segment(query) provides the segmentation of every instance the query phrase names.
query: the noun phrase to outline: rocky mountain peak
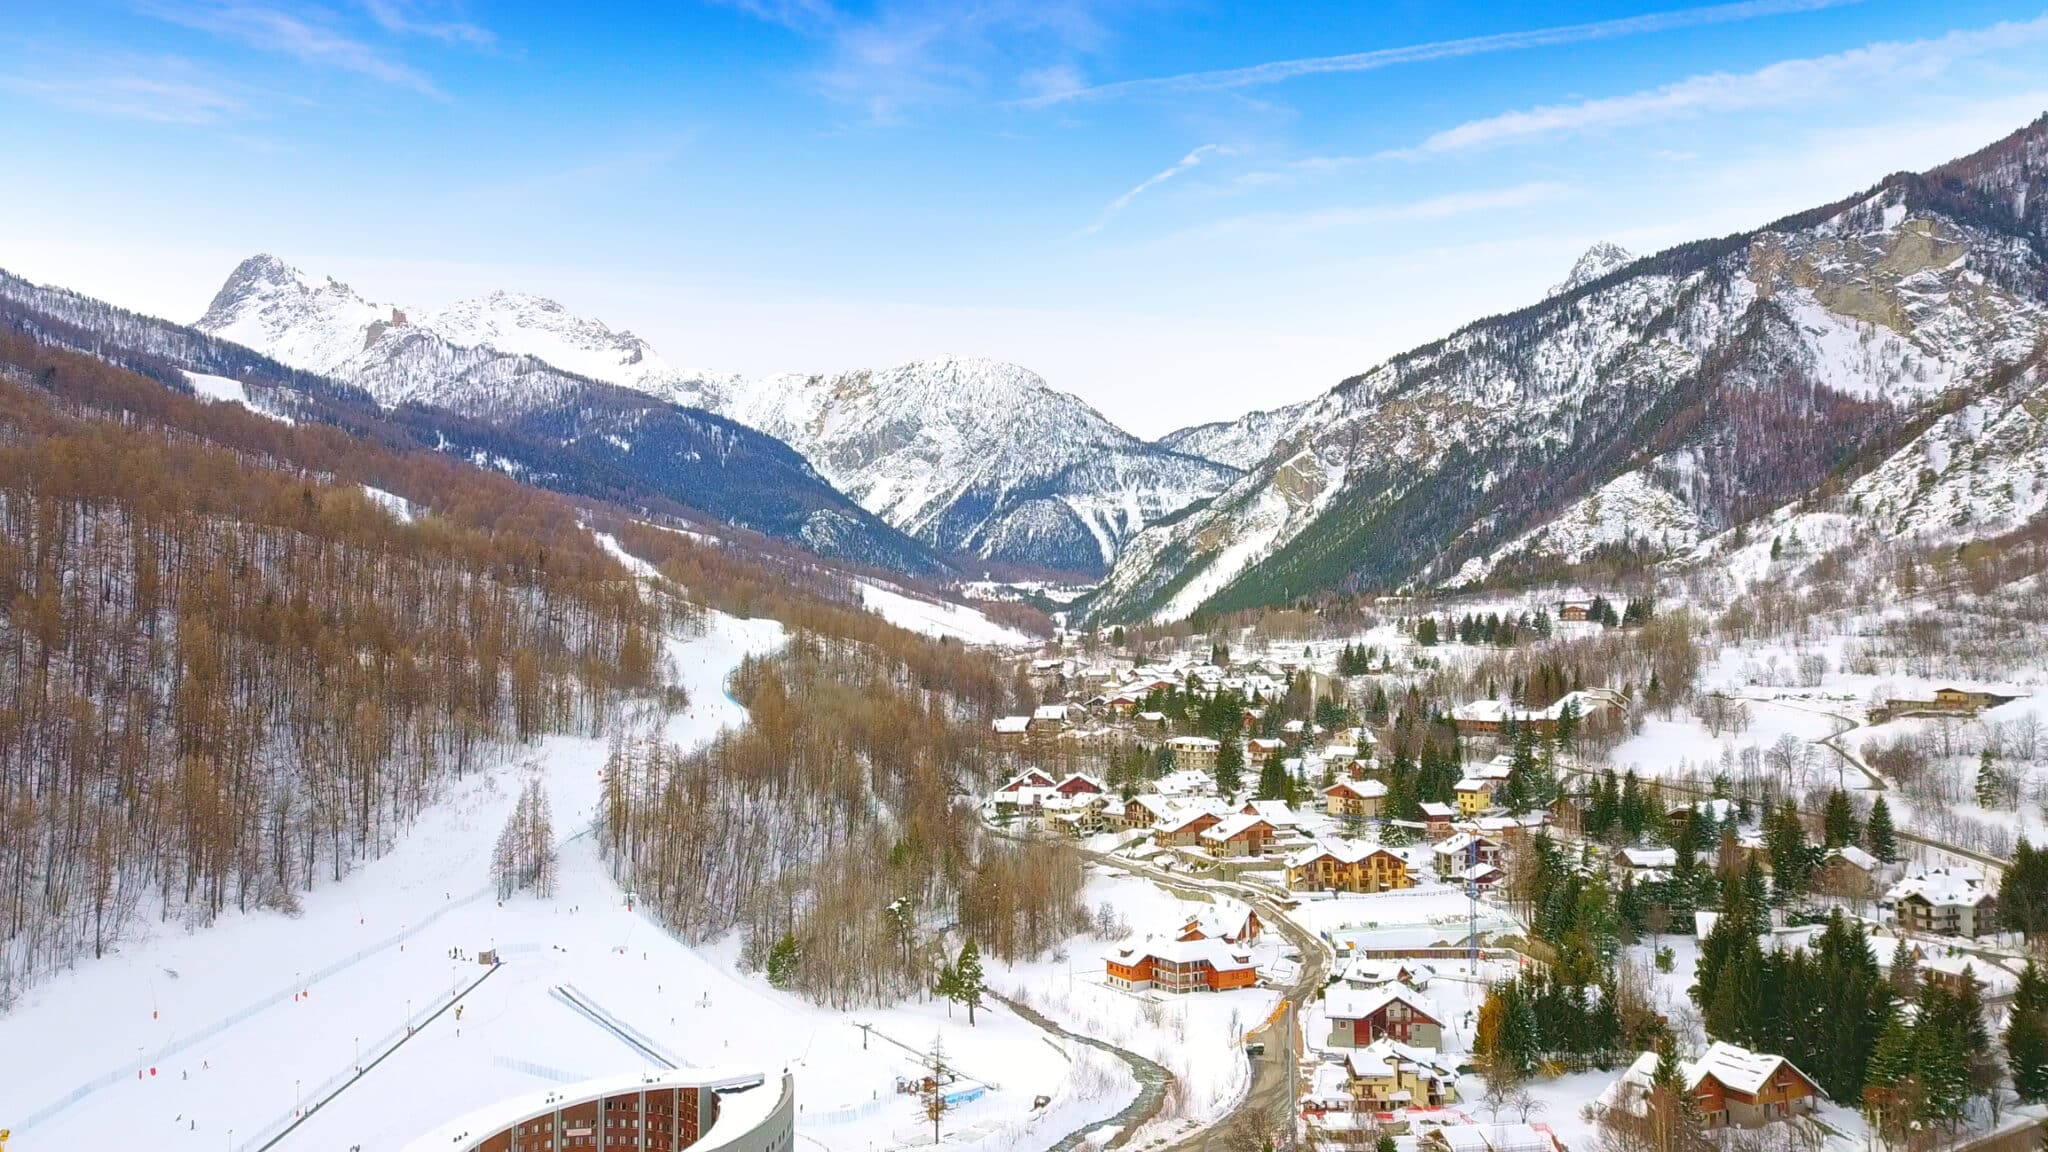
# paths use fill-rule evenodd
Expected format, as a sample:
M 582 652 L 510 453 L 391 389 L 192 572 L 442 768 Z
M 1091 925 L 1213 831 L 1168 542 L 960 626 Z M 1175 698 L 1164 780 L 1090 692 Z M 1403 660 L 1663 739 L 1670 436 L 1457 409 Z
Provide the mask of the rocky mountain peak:
M 1591 282 L 1633 261 L 1637 257 L 1628 250 L 1612 242 L 1601 241 L 1593 244 L 1577 259 L 1564 281 L 1550 289 L 1546 296 L 1557 296 Z

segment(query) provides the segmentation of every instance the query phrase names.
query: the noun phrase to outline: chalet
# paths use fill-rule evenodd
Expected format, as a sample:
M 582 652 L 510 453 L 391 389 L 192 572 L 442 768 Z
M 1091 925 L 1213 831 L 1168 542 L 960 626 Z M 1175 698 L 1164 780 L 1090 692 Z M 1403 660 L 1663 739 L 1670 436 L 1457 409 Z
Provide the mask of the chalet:
M 1822 1097 L 1817 1084 L 1784 1057 L 1751 1051 L 1728 1043 L 1715 1042 L 1698 1061 L 1678 1061 L 1682 1088 L 1691 1096 L 1702 1122 L 1709 1128 L 1754 1128 L 1813 1111 Z M 1660 1057 L 1654 1050 L 1640 1055 L 1623 1076 L 1600 1097 L 1600 1106 L 1642 1114 L 1652 1088 Z
M 1195 807 L 1178 811 L 1157 826 L 1154 837 L 1156 843 L 1165 847 L 1195 847 L 1201 845 L 1203 835 L 1223 822 L 1223 817 L 1207 808 Z
M 1256 942 L 1263 931 L 1263 924 L 1255 910 L 1242 901 L 1223 897 L 1210 907 L 1189 916 L 1176 939 L 1183 941 L 1214 939 L 1237 945 L 1248 945 Z
M 1979 957 L 1961 953 L 1928 957 L 1921 961 L 1921 972 L 1924 980 L 1959 993 L 1967 980 L 1975 980 L 1982 1002 L 1995 1005 L 2009 1001 L 2018 989 L 2018 977 L 2009 969 Z
M 1016 793 L 1029 789 L 1049 789 L 1054 787 L 1056 782 L 1049 774 L 1037 769 L 1030 769 L 1012 778 L 999 789 L 999 793 Z
M 1168 739 L 1167 744 L 1172 753 L 1175 766 L 1181 769 L 1189 769 L 1206 773 L 1214 771 L 1221 744 L 1213 738 L 1197 736 L 1179 736 Z
M 1439 878 L 1448 881 L 1455 877 L 1462 878 L 1466 871 L 1477 864 L 1494 865 L 1498 863 L 1503 847 L 1498 841 L 1477 833 L 1460 831 L 1433 845 L 1434 866 Z
M 1256 965 L 1249 950 L 1215 939 L 1184 941 L 1149 938 L 1116 945 L 1105 954 L 1108 984 L 1129 991 L 1159 990 L 1176 994 L 1201 991 L 1222 991 L 1253 986 L 1257 979 Z
M 1439 1054 L 1434 1048 L 1408 1045 L 1387 1037 L 1349 1052 L 1345 1064 L 1351 1100 L 1370 1104 L 1375 1111 L 1389 1111 L 1411 1107 L 1437 1108 L 1457 1103 L 1456 1081 L 1458 1072 L 1455 1062 Z
M 1253 738 L 1247 742 L 1248 758 L 1261 765 L 1268 757 L 1284 752 L 1286 745 L 1281 739 Z
M 1177 806 L 1166 798 L 1155 794 L 1139 794 L 1124 802 L 1114 822 L 1126 830 L 1145 828 L 1164 822 L 1176 812 Z
M 1108 791 L 1102 781 L 1090 775 L 1079 773 L 1073 773 L 1053 787 L 1055 792 L 1061 796 L 1069 799 L 1083 795 L 1102 795 Z
M 1388 788 L 1384 782 L 1376 780 L 1341 780 L 1323 791 L 1326 812 L 1333 817 L 1348 818 L 1377 819 L 1381 814 Z
M 1032 736 L 1047 735 L 1055 735 L 1070 723 L 1070 713 L 1079 711 L 1068 704 L 1051 704 L 1038 707 L 1028 721 L 1027 730 Z
M 1614 690 L 1601 688 L 1572 691 L 1546 707 L 1538 709 L 1518 708 L 1498 700 L 1480 700 L 1457 706 L 1451 715 L 1460 735 L 1495 735 L 1511 724 L 1532 729 L 1538 736 L 1548 736 L 1555 732 L 1560 717 L 1568 706 L 1577 709 L 1581 731 L 1598 731 L 1617 725 L 1626 713 L 1627 699 Z
M 1894 874 L 1893 868 L 1860 847 L 1852 844 L 1828 850 L 1823 858 L 1820 871 L 1813 884 L 1814 889 L 1825 894 L 1849 897 L 1866 897 L 1874 895 L 1888 876 Z
M 1134 721 L 1137 726 L 1143 729 L 1159 731 L 1163 731 L 1167 725 L 1167 718 L 1163 712 L 1153 711 L 1142 711 L 1135 714 Z
M 1242 857 L 1263 855 L 1269 843 L 1275 838 L 1276 828 L 1261 816 L 1236 813 L 1205 829 L 1199 834 L 1202 847 L 1214 857 Z
M 1239 810 L 1240 814 L 1257 816 L 1267 821 L 1278 833 L 1297 828 L 1300 817 L 1285 800 L 1248 800 Z
M 1340 970 L 1339 979 L 1344 983 L 1355 988 L 1370 989 L 1393 983 L 1401 983 L 1417 990 L 1425 990 L 1435 974 L 1430 966 L 1414 959 L 1357 957 L 1351 960 Z
M 994 736 L 999 743 L 1020 743 L 1027 738 L 1031 717 L 1018 715 L 997 717 L 990 724 Z
M 1593 605 L 1592 601 L 1563 601 L 1558 608 L 1558 620 L 1570 622 L 1586 622 L 1592 619 Z
M 1938 935 L 1972 938 L 1997 932 L 1995 891 L 1985 884 L 1983 874 L 1972 866 L 1962 865 L 1926 870 L 1899 881 L 1886 891 L 1880 906 L 1890 911 L 1895 925 L 1902 930 Z
M 1468 777 L 1457 781 L 1453 790 L 1459 815 L 1468 818 L 1476 817 L 1492 806 L 1495 783 L 1486 780 Z
M 1416 990 L 1398 982 L 1366 989 L 1335 986 L 1326 991 L 1321 1005 L 1331 1028 L 1325 1045 L 1345 1049 L 1365 1047 L 1382 1037 L 1433 1049 L 1441 1046 L 1443 1022 L 1434 1003 Z
M 1367 893 L 1410 887 L 1413 883 L 1406 860 L 1396 853 L 1379 845 L 1340 840 L 1325 840 L 1300 850 L 1286 860 L 1285 881 L 1290 890 L 1345 891 Z
M 1672 848 L 1640 848 L 1633 847 L 1623 849 L 1620 854 L 1620 861 L 1637 882 L 1641 882 L 1668 879 L 1677 864 L 1677 850 Z
M 1458 813 L 1453 805 L 1432 801 L 1425 801 L 1418 805 L 1422 815 L 1427 833 L 1432 839 L 1439 839 L 1450 832 L 1452 824 Z
M 1339 770 L 1344 770 L 1359 760 L 1359 748 L 1355 745 L 1333 743 L 1323 747 L 1319 754 L 1323 762 Z

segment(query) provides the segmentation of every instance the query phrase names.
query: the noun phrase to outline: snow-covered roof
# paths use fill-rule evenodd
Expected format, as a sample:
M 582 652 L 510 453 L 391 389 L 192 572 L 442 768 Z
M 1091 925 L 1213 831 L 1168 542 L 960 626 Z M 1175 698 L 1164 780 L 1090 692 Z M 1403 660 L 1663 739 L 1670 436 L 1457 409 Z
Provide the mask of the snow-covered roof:
M 1667 870 L 1675 868 L 1677 861 L 1677 850 L 1672 848 L 1624 848 L 1621 854 L 1628 865 L 1634 869 L 1660 869 Z
M 1434 970 L 1428 965 L 1416 960 L 1360 957 L 1351 960 L 1342 970 L 1341 979 L 1348 983 L 1364 986 L 1373 986 L 1399 982 L 1415 987 L 1426 984 L 1434 977 Z
M 1444 819 L 1452 817 L 1457 813 L 1454 806 L 1441 802 L 1429 802 L 1425 801 L 1418 804 L 1420 810 L 1426 818 Z
M 1197 736 L 1177 736 L 1170 738 L 1167 742 L 1170 746 L 1178 748 L 1215 750 L 1220 747 L 1220 742 L 1213 738 Z
M 1494 787 L 1494 783 L 1487 780 L 1468 777 L 1458 780 L 1454 787 L 1454 792 L 1467 793 L 1491 793 Z
M 1438 855 L 1453 855 L 1465 853 L 1477 843 L 1483 846 L 1490 845 L 1498 849 L 1498 844 L 1489 838 L 1472 832 L 1459 831 L 1432 846 L 1432 851 Z
M 1149 935 L 1141 939 L 1128 940 L 1112 947 L 1105 954 L 1105 958 L 1121 965 L 1135 965 L 1147 957 L 1176 964 L 1206 962 L 1218 972 L 1255 968 L 1250 950 L 1213 938 L 1186 941 Z
M 1986 998 L 2001 999 L 2017 991 L 2018 977 L 2005 967 L 1968 954 L 1946 954 L 1923 959 L 1921 965 L 1924 971 L 1937 972 L 1959 979 L 1966 973 L 1977 979 Z
M 1885 902 L 1892 903 L 1908 899 L 1920 899 L 1936 907 L 1978 906 L 1996 895 L 1985 885 L 1982 872 L 1973 866 L 1957 865 L 1944 868 L 1929 869 L 1901 880 L 1886 891 Z
M 1034 712 L 1031 719 L 1042 721 L 1066 721 L 1068 713 L 1069 706 L 1065 704 L 1040 705 Z
M 1381 845 L 1350 840 L 1336 839 L 1324 839 L 1299 850 L 1285 859 L 1288 867 L 1302 867 L 1325 855 L 1345 864 L 1358 863 L 1380 852 L 1401 859 L 1398 855 Z
M 1847 845 L 1830 850 L 1830 858 L 1837 858 L 1865 872 L 1873 872 L 1882 868 L 1883 864 L 1875 856 L 1855 845 Z
M 1331 795 L 1343 792 L 1365 799 L 1385 797 L 1388 793 L 1388 786 L 1381 780 L 1341 780 L 1324 790 L 1324 795 Z
M 1324 1013 L 1328 1018 L 1357 1020 L 1372 1017 L 1396 1001 L 1404 1003 L 1413 1011 L 1433 1022 L 1442 1023 L 1435 1005 L 1427 996 L 1407 985 L 1397 981 L 1362 989 L 1339 985 L 1331 987 L 1324 995 L 1323 1005 Z
M 1000 734 L 1020 734 L 1027 731 L 1031 718 L 1025 715 L 996 717 L 992 722 L 993 731 Z
M 1285 800 L 1249 800 L 1244 807 L 1249 810 L 1248 814 L 1257 816 L 1277 828 L 1294 826 L 1298 821 L 1298 815 Z
M 1203 839 L 1221 842 L 1229 840 L 1257 827 L 1264 827 L 1271 831 L 1272 827 L 1262 816 L 1254 814 L 1233 813 L 1214 826 L 1201 833 Z
M 1815 1082 L 1783 1056 L 1758 1052 L 1716 1040 L 1698 1060 L 1678 1060 L 1678 1069 L 1683 1086 L 1687 1092 L 1695 1091 L 1706 1077 L 1710 1076 L 1728 1089 L 1747 1095 L 1753 1095 L 1762 1089 L 1782 1067 L 1788 1067 L 1811 1085 Z M 1658 1052 L 1643 1052 L 1622 1076 L 1620 1083 L 1646 1091 L 1652 1086 L 1659 1059 Z
M 1057 783 L 1056 788 L 1063 788 L 1072 783 L 1078 782 L 1097 792 L 1102 792 L 1107 790 L 1103 781 L 1089 774 L 1076 772 L 1069 775 Z

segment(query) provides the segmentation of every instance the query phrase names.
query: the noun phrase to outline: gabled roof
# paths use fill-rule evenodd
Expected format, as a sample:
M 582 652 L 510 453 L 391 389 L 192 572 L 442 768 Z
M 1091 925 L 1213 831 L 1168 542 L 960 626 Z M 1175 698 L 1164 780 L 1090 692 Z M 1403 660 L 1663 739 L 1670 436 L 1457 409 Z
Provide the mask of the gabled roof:
M 1366 989 L 1357 989 L 1339 985 L 1326 990 L 1323 1005 L 1325 1015 L 1332 1019 L 1366 1019 L 1376 1015 L 1392 1003 L 1399 1002 L 1406 1004 L 1411 1010 L 1432 1022 L 1441 1025 L 1442 1020 L 1435 1005 L 1428 997 L 1405 984 L 1393 982 Z
M 1966 864 L 1945 868 L 1930 869 L 1901 880 L 1888 889 L 1885 897 L 1886 903 L 1917 899 L 1937 907 L 1977 906 L 1994 898 L 1995 893 L 1985 886 L 1982 872 Z
M 1388 794 L 1388 787 L 1384 782 L 1377 780 L 1341 780 L 1322 791 L 1325 796 L 1347 793 L 1362 799 L 1381 798 Z
M 1788 1068 L 1819 1093 L 1817 1083 L 1783 1056 L 1757 1052 L 1718 1040 L 1697 1060 L 1679 1060 L 1679 1072 L 1685 1091 L 1695 1092 L 1708 1076 L 1728 1089 L 1746 1095 L 1754 1095 L 1770 1082 L 1781 1068 Z M 1642 1053 L 1623 1075 L 1622 1083 L 1647 1091 L 1653 1083 L 1659 1055 L 1652 1051 Z
M 1106 786 L 1100 779 L 1089 774 L 1076 772 L 1069 775 L 1057 783 L 1056 788 L 1063 788 L 1070 783 L 1079 782 L 1089 786 L 1094 792 L 1103 792 L 1107 790 Z
M 1240 811 L 1250 815 L 1255 815 L 1265 820 L 1276 828 L 1292 827 L 1298 823 L 1298 815 L 1285 800 L 1258 800 L 1249 800 Z
M 1417 804 L 1425 818 L 1446 819 L 1456 815 L 1456 808 L 1452 805 L 1441 802 L 1424 802 Z
M 1355 864 L 1378 854 L 1383 854 L 1407 864 L 1402 857 L 1381 845 L 1349 840 L 1333 839 L 1319 841 L 1290 855 L 1286 861 L 1287 867 L 1303 867 L 1324 856 L 1328 856 L 1341 864 Z
M 1148 957 L 1177 964 L 1205 962 L 1218 972 L 1256 968 L 1250 950 L 1214 938 L 1186 941 L 1149 936 L 1139 939 L 1126 940 L 1105 952 L 1105 958 L 1121 965 L 1136 965 Z
M 1220 842 L 1225 841 L 1258 827 L 1263 827 L 1270 833 L 1274 830 L 1271 824 L 1261 816 L 1233 813 L 1214 826 L 1201 833 L 1202 838 Z
M 1469 777 L 1458 780 L 1454 786 L 1454 791 L 1462 793 L 1469 793 L 1482 792 L 1491 793 L 1495 785 L 1492 781 Z
M 1677 851 L 1672 848 L 1625 848 L 1621 854 L 1625 862 L 1633 869 L 1674 869 L 1677 862 Z
M 993 720 L 991 726 L 993 731 L 1000 734 L 1017 734 L 1026 732 L 1031 718 L 1019 715 L 998 717 Z

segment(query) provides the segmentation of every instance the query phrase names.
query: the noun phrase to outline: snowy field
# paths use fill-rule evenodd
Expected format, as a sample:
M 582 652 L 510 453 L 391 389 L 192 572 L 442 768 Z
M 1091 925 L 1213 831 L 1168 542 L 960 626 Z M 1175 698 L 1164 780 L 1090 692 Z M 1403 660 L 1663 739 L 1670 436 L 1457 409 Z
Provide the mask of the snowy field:
M 1305 900 L 1289 914 L 1297 922 L 1337 946 L 1340 962 L 1352 948 L 1414 948 L 1461 944 L 1468 938 L 1473 908 L 1463 889 L 1447 885 L 1429 884 L 1371 894 L 1339 893 L 1334 898 Z M 1520 932 L 1520 926 L 1504 910 L 1483 900 L 1476 906 L 1480 932 Z
M 735 965 L 736 944 L 696 951 L 678 944 L 613 885 L 587 833 L 607 748 L 604 740 L 554 737 L 454 786 L 388 854 L 305 896 L 302 915 L 232 914 L 204 931 L 174 925 L 34 988 L 0 1023 L 0 1123 L 16 1130 L 9 1152 L 114 1148 L 253 1150 L 339 1086 L 344 1088 L 276 1146 L 281 1149 L 391 1149 L 456 1114 L 556 1082 L 644 1070 L 649 1060 L 556 995 L 565 986 L 642 1033 L 678 1064 L 741 1064 L 794 1070 L 806 1144 L 859 1151 L 930 1140 L 913 1103 L 891 1089 L 937 1036 L 961 1071 L 1000 1086 L 948 1118 L 949 1144 L 1044 1145 L 1129 1100 L 1070 1099 L 1069 1083 L 1113 1084 L 1118 1071 L 1069 1053 L 1005 1011 L 984 1012 L 975 1028 L 937 1002 L 842 1015 L 779 993 Z M 705 636 L 671 646 L 693 706 L 668 721 L 671 739 L 696 744 L 744 715 L 724 692 L 724 677 L 744 654 L 773 649 L 780 625 L 711 614 Z M 522 894 L 500 904 L 488 883 L 488 852 L 528 772 L 543 778 L 564 847 L 555 898 Z M 1037 1094 L 1055 1098 L 1036 1124 L 1027 1124 Z M 491 971 L 473 957 L 496 948 L 504 963 Z
M 996 623 L 971 607 L 916 597 L 886 586 L 864 580 L 858 581 L 864 608 L 899 627 L 931 637 L 959 639 L 963 643 L 1007 647 L 1033 647 L 1039 642 L 1018 630 Z

